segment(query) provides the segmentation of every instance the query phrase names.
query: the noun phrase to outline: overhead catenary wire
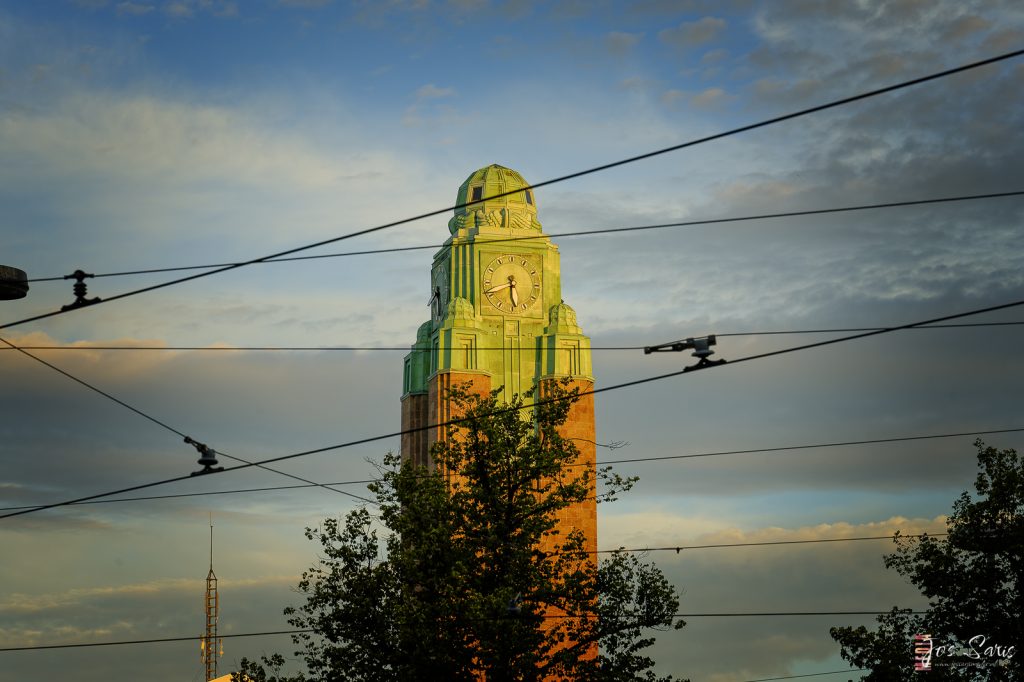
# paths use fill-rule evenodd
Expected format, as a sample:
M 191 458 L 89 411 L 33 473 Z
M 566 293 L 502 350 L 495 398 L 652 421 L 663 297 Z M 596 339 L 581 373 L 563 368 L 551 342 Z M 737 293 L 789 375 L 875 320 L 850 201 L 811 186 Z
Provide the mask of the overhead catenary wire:
M 716 615 L 727 616 L 725 615 L 738 616 L 765 615 L 819 615 L 826 614 L 830 615 L 837 614 L 864 613 L 870 613 L 868 612 L 859 611 L 855 612 L 852 611 L 848 612 L 831 612 L 825 613 L 821 612 L 807 613 L 721 613 L 713 614 L 709 613 L 697 614 L 690 614 L 685 617 L 690 617 Z M 254 466 L 262 466 L 258 463 L 248 463 Z M 789 678 L 766 678 L 769 679 L 791 679 Z M 795 677 L 810 677 L 810 674 L 805 676 L 792 676 Z M 184 639 L 196 639 L 195 637 Z M 0 649 L 1 650 L 12 650 L 10 649 Z M 686 614 L 677 614 L 681 616 Z M 822 675 L 829 673 L 821 673 Z
M 125 408 L 158 426 L 184 439 L 187 443 L 191 439 L 187 434 L 159 419 L 131 405 L 94 385 L 37 356 L 1 337 L 0 341 L 10 349 L 19 351 L 24 355 L 103 397 Z M 250 466 L 256 466 L 267 471 L 297 480 L 372 504 L 377 503 L 369 499 L 349 492 L 317 483 L 308 479 L 222 452 L 215 450 L 217 454 Z
M 829 447 L 839 447 L 938 439 L 969 436 L 991 435 L 1024 431 L 1024 427 L 1011 427 L 1011 428 L 923 435 L 830 442 L 768 448 L 745 449 L 674 455 L 643 457 L 618 460 L 605 460 L 600 464 L 617 464 L 633 462 L 647 462 L 673 460 L 769 452 L 793 451 Z
M 1002 304 L 929 319 L 876 331 L 862 333 L 731 359 L 727 365 L 714 365 L 696 370 L 705 371 L 713 368 L 730 367 L 746 362 L 817 348 L 935 323 L 1011 308 L 1024 305 L 1024 299 Z M 231 467 L 206 475 L 213 475 L 288 460 L 379 441 L 427 430 L 457 425 L 464 422 L 467 418 L 458 418 L 378 435 L 366 437 L 328 446 L 320 447 Z M 76 503 L 145 489 L 188 479 L 190 475 L 171 478 L 43 505 L 0 515 L 0 519 L 18 516 Z M 675 371 L 579 392 L 577 396 L 594 395 L 641 385 L 693 373 L 688 369 Z M 517 407 L 508 407 L 495 410 L 494 415 L 517 410 L 530 409 L 553 399 L 548 399 Z
M 721 612 L 679 613 L 670 615 L 672 619 L 733 617 L 742 618 L 775 617 L 814 617 L 837 616 L 875 616 L 889 613 L 891 609 L 879 610 L 770 612 Z M 1 652 L 100 647 L 110 646 L 195 641 L 202 639 L 201 636 L 190 636 L 142 639 L 107 642 L 36 645 L 0 648 Z M 278 635 L 288 635 L 315 632 L 311 629 L 294 629 L 287 630 L 217 635 L 222 638 L 237 638 Z M 540 617 L 549 620 L 570 620 L 597 617 L 591 614 L 583 615 L 536 614 Z M 928 612 L 906 609 L 900 610 L 910 615 L 922 615 Z M 469 620 L 486 621 L 505 620 L 497 617 L 488 618 L 478 617 Z M 622 618 L 632 617 L 628 615 Z
M 653 462 L 733 455 L 805 450 L 823 448 L 878 444 L 1012 433 L 1024 431 L 1024 426 L 1010 428 L 994 429 L 859 440 L 841 441 L 762 448 L 754 448 L 696 453 L 596 461 L 596 466 L 616 464 L 627 464 L 635 462 Z M 380 482 L 380 478 L 370 478 L 315 484 L 278 486 L 212 491 L 195 492 L 108 499 L 95 499 L 72 503 L 68 506 L 101 504 L 208 496 L 219 495 L 304 489 L 321 485 L 333 486 L 354 485 L 363 485 Z M 24 505 L 18 506 L 0 507 L 0 511 L 8 511 L 34 508 L 39 505 Z M 564 465 L 564 468 L 587 466 L 583 464 L 573 463 Z
M 818 672 L 793 675 L 754 679 L 743 682 L 772 682 L 780 680 L 785 680 L 841 674 L 847 674 L 855 672 L 869 672 L 868 668 L 847 668 L 849 669 Z
M 748 542 L 707 544 L 630 548 L 622 548 L 599 550 L 585 553 L 606 554 L 611 554 L 623 552 L 632 553 L 639 553 L 661 551 L 674 551 L 679 554 L 684 550 L 694 550 L 728 548 L 778 546 L 864 541 L 887 540 L 894 540 L 898 538 L 915 538 L 948 536 L 948 533 L 901 534 L 849 537 L 841 538 L 827 538 L 792 540 L 760 541 Z
M 18 348 L 29 350 L 108 351 L 233 351 L 237 352 L 286 351 L 302 352 L 309 351 L 380 351 L 431 352 L 431 349 L 416 349 L 409 346 L 187 346 L 141 345 L 19 345 Z M 871 331 L 882 331 L 888 327 L 850 327 L 846 328 L 829 328 L 798 330 L 783 330 L 716 333 L 715 337 L 733 337 L 783 335 L 801 335 Z M 1024 325 L 1024 321 L 1005 321 L 997 322 L 950 324 L 938 324 L 912 328 L 916 330 L 955 329 L 987 327 L 1018 326 Z M 631 351 L 642 350 L 647 346 L 641 345 L 626 345 L 622 346 L 589 346 L 588 351 Z M 519 350 L 514 347 L 477 347 L 476 352 Z M 0 347 L 0 351 L 16 350 L 12 347 Z
M 677 552 L 708 549 L 797 545 L 886 540 L 901 538 L 945 537 L 949 534 L 944 532 L 910 534 L 898 532 L 890 535 L 864 536 L 791 540 L 759 541 L 694 545 L 679 545 L 632 547 L 621 547 L 609 549 L 575 551 L 571 553 L 599 554 L 638 553 L 669 551 Z M 168 498 L 215 494 L 220 493 L 196 493 L 138 498 L 106 500 L 96 500 L 78 504 L 92 504 Z M 311 486 L 289 486 L 285 487 L 259 488 L 245 490 L 223 491 L 223 493 L 237 493 L 309 487 Z M 0 510 L 21 509 L 30 507 L 5 507 Z M 336 483 L 324 485 L 340 485 Z
M 47 312 L 0 325 L 3 329 L 68 313 L 77 310 L 89 309 L 100 305 L 255 264 L 287 256 L 341 241 L 378 232 L 490 200 L 570 180 L 747 132 L 910 87 L 1018 57 L 1024 54 L 1024 48 L 879 88 L 713 134 L 556 177 L 524 187 L 496 194 L 473 201 L 464 202 L 323 240 L 234 264 L 113 295 L 89 305 Z
M 805 216 L 821 215 L 873 210 L 1014 197 L 1024 195 L 1024 190 L 1010 191 L 920 199 L 783 212 L 777 212 L 718 218 L 700 219 L 676 222 L 530 235 L 492 239 L 487 240 L 488 245 L 512 242 L 532 241 L 553 238 L 577 237 L 656 230 L 681 227 L 690 227 Z M 446 244 L 433 244 L 399 247 L 392 247 L 336 253 L 274 258 L 253 264 L 266 264 L 325 259 L 440 249 Z M 150 268 L 91 274 L 91 278 L 131 276 L 171 272 L 241 266 L 245 262 L 222 262 L 206 264 Z M 28 279 L 32 283 L 66 280 L 66 276 L 50 276 Z
M 695 545 L 683 545 L 671 546 L 620 548 L 597 550 L 573 550 L 552 552 L 551 555 L 563 554 L 574 555 L 637 553 L 672 551 L 679 555 L 683 551 L 752 547 L 782 546 L 867 541 L 907 539 L 912 538 L 935 538 L 948 536 L 948 533 L 932 533 L 904 534 L 898 531 L 894 534 L 875 536 L 862 536 L 839 538 L 827 538 L 792 540 L 760 541 Z

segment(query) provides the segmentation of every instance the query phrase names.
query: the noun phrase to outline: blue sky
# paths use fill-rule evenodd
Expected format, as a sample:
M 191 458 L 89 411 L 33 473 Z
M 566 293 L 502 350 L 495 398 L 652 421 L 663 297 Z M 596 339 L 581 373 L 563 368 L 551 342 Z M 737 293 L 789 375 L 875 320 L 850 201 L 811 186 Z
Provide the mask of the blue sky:
M 730 2 L 272 1 L 0 2 L 0 261 L 41 277 L 247 259 L 451 205 L 461 182 L 478 167 L 500 162 L 536 182 L 1024 46 L 1024 11 L 1013 2 Z M 647 345 L 699 334 L 900 324 L 1024 298 L 1021 201 L 1011 199 L 591 237 L 561 238 L 563 294 L 596 346 Z M 1024 63 L 1016 61 L 537 190 L 538 217 L 549 233 L 1021 189 Z M 0 527 L 0 643 L 20 645 L 188 635 L 200 631 L 208 511 L 217 523 L 224 632 L 280 629 L 298 576 L 316 557 L 301 529 L 352 507 L 342 495 L 306 490 L 76 507 L 6 520 Z M 601 395 L 596 403 L 599 440 L 630 442 L 599 460 L 1019 427 L 1020 327 L 909 331 L 720 369 Z M 619 465 L 642 480 L 621 502 L 599 509 L 599 545 L 651 546 L 868 535 L 941 528 L 952 499 L 974 480 L 972 437 L 956 439 Z M 3 337 L 22 345 L 307 346 L 407 346 L 426 317 L 431 250 L 256 266 L 8 330 Z M 80 351 L 40 351 L 41 356 L 224 452 L 258 459 L 398 429 L 402 352 Z M 170 434 L 11 352 L 0 352 L 6 392 L 0 393 L 0 506 L 52 501 L 183 474 L 196 456 Z M 889 544 L 860 542 L 793 549 L 755 548 L 651 555 L 684 592 L 682 611 L 809 610 L 918 606 L 921 598 L 881 564 Z M 723 682 L 842 668 L 825 619 L 691 621 L 682 631 L 664 634 L 654 652 L 659 672 Z M 61 675 L 94 681 L 142 668 L 155 680 L 199 679 L 198 659 L 191 644 L 3 655 L 0 682 Z M 365 478 L 393 441 L 288 462 L 286 470 L 321 482 Z M 676 370 L 685 357 L 595 350 L 598 387 Z M 313 251 L 317 253 L 441 243 L 448 235 L 445 215 Z M 55 309 L 72 300 L 70 284 L 37 282 L 26 299 L 2 304 L 3 323 Z M 820 336 L 721 336 L 717 356 L 734 358 L 820 339 Z M 272 473 L 250 471 L 167 487 L 168 493 L 289 484 Z M 228 641 L 223 665 L 266 651 L 292 652 L 286 639 Z M 90 295 L 107 296 L 170 278 L 167 274 L 89 280 Z M 989 437 L 993 445 L 1020 447 L 1019 435 Z M 983 321 L 1020 321 L 1012 309 Z

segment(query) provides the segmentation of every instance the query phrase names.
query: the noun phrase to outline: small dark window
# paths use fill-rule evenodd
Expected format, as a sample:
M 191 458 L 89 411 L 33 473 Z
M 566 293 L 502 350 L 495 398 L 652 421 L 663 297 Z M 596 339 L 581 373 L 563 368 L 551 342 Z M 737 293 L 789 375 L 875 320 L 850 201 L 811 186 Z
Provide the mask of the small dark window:
M 480 201 L 482 198 L 482 186 L 472 187 L 471 201 Z
M 526 199 L 526 203 L 532 206 L 533 202 L 532 193 L 528 190 L 526 190 L 525 193 Z

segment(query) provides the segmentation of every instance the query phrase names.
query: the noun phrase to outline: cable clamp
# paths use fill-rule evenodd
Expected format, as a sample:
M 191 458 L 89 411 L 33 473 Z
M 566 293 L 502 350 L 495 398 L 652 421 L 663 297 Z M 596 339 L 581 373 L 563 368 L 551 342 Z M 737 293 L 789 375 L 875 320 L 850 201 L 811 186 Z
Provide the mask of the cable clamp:
M 715 353 L 710 347 L 718 344 L 715 335 L 709 335 L 705 337 L 689 337 L 685 340 L 671 342 L 654 346 L 648 346 L 644 348 L 644 354 L 649 354 L 657 352 L 679 352 L 690 349 L 694 350 L 692 356 L 698 358 L 698 362 L 683 369 L 684 373 L 718 365 L 724 364 L 728 361 L 723 359 L 715 360 L 710 360 L 709 356 Z
M 86 298 L 87 290 L 87 286 L 84 282 L 84 278 L 92 278 L 95 274 L 87 273 L 79 269 L 70 274 L 62 277 L 66 280 L 75 278 L 76 282 L 73 286 L 73 292 L 76 298 L 72 303 L 62 306 L 61 310 L 65 311 L 87 306 L 101 302 L 102 298 L 96 297 L 89 299 Z
M 193 445 L 200 454 L 200 458 L 198 459 L 198 463 L 203 466 L 203 469 L 189 474 L 195 476 L 224 471 L 224 467 L 217 467 L 218 461 L 216 457 L 216 451 L 206 445 L 206 444 L 196 441 L 190 437 L 186 436 L 183 441 L 188 444 Z

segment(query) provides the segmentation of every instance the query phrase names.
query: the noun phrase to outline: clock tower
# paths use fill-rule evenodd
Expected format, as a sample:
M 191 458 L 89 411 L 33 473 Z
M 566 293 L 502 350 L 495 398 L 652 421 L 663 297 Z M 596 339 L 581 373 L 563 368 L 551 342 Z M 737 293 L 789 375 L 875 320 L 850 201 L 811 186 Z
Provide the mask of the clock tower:
M 566 379 L 585 392 L 593 387 L 590 341 L 578 325 L 575 311 L 562 300 L 559 249 L 542 230 L 534 192 L 518 172 L 493 163 L 472 173 L 459 188 L 456 203 L 468 205 L 456 210 L 448 225 L 451 236 L 433 258 L 429 287 L 430 319 L 419 327 L 416 340 L 405 360 L 402 402 L 402 431 L 442 423 L 455 417 L 446 398 L 448 387 L 465 383 L 482 396 L 499 387 L 505 401 L 546 381 Z M 561 432 L 578 446 L 581 464 L 595 467 L 595 435 L 593 395 L 583 395 L 573 406 Z M 574 527 L 584 532 L 587 550 L 596 550 L 596 501 L 592 498 L 562 511 L 558 522 L 565 532 Z M 424 466 L 431 466 L 429 447 L 444 436 L 444 428 L 433 428 L 402 435 L 401 456 Z

